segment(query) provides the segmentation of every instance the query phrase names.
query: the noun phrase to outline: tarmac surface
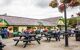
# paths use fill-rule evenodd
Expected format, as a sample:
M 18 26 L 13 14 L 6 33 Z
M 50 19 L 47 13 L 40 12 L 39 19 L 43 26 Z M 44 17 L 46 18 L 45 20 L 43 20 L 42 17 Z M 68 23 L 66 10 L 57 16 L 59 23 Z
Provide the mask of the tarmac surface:
M 63 39 L 60 40 L 62 41 L 55 41 L 55 39 L 52 39 L 51 42 L 46 41 L 46 39 L 44 37 L 41 41 L 41 44 L 39 44 L 35 41 L 33 41 L 29 44 L 28 44 L 26 48 L 23 48 L 23 42 L 18 43 L 18 45 L 16 46 L 14 46 L 15 42 L 14 43 L 13 38 L 5 39 L 2 41 L 7 45 L 2 49 L 5 50 L 80 50 L 80 41 L 76 41 L 75 38 L 76 37 L 69 37 L 69 47 L 65 47 L 64 43 L 65 44 L 64 42 L 66 41 Z

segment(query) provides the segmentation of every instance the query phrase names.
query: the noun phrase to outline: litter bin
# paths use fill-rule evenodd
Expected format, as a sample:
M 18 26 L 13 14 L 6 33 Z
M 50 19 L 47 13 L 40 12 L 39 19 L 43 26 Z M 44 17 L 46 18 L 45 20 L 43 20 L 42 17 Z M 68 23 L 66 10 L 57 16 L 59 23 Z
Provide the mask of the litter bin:
M 75 30 L 75 35 L 76 41 L 80 41 L 80 30 Z

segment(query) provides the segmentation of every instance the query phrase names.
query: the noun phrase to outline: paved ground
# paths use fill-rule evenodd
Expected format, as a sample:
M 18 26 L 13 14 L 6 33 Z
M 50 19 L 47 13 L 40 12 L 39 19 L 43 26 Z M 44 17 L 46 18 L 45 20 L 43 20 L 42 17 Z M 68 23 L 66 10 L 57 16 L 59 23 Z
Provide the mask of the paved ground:
M 74 37 L 70 37 L 69 40 L 69 47 L 64 47 L 64 39 L 61 39 L 60 43 L 59 41 L 57 42 L 56 43 L 55 39 L 51 39 L 53 40 L 51 42 L 47 42 L 44 38 L 44 40 L 41 40 L 41 44 L 40 45 L 36 43 L 38 42 L 35 41 L 30 44 L 25 48 L 21 47 L 23 46 L 23 43 L 21 42 L 17 45 L 19 46 L 14 46 L 15 42 L 12 40 L 13 38 L 8 39 L 4 40 L 4 43 L 8 46 L 4 47 L 4 50 L 80 50 L 80 41 L 75 41 L 75 38 Z

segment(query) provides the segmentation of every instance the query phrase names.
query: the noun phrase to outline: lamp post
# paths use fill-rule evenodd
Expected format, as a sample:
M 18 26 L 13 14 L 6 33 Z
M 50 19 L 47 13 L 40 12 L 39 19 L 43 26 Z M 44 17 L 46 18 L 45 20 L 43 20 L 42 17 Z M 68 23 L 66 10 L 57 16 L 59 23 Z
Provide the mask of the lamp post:
M 65 47 L 68 47 L 68 38 L 67 27 L 67 16 L 66 13 L 67 15 L 66 10 L 66 5 L 65 4 L 66 0 L 64 0 L 64 12 L 65 24 Z
M 67 47 L 68 46 L 68 33 L 67 33 L 67 15 L 66 14 L 68 14 L 66 13 L 66 9 L 67 7 L 66 7 L 66 3 L 68 3 L 68 5 L 67 6 L 74 7 L 75 5 L 74 3 L 78 3 L 75 0 L 62 0 L 62 2 L 61 2 L 61 0 L 57 0 L 57 1 L 54 0 L 50 3 L 51 5 L 50 5 L 52 8 L 57 7 L 56 3 L 53 2 L 53 1 L 58 2 L 58 5 L 60 3 L 61 5 L 60 4 L 58 8 L 59 8 L 59 11 L 62 12 L 64 11 L 64 18 L 65 18 L 65 45 Z M 79 1 L 78 1 L 79 2 Z M 61 2 L 61 3 L 60 2 Z M 62 3 L 62 4 L 61 3 Z M 55 6 L 56 5 L 56 6 Z M 76 6 L 77 6 L 77 5 Z

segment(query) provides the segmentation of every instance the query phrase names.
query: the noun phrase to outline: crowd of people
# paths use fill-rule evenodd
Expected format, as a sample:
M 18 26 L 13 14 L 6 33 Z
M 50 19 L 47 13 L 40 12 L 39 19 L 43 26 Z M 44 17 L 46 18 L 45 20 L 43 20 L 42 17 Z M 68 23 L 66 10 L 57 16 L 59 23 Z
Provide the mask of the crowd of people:
M 24 29 L 23 28 L 21 32 L 14 30 L 15 31 L 11 33 L 7 28 L 5 28 L 0 30 L 0 36 L 1 34 L 2 38 L 6 38 L 18 36 L 18 35 L 23 33 L 30 34 L 34 33 L 43 35 L 45 32 L 45 34 L 51 31 L 53 33 L 58 33 L 58 35 L 59 35 L 65 31 L 59 29 L 59 28 L 56 27 L 49 29 L 47 27 L 37 28 L 38 29 L 34 28 L 29 27 L 29 28 Z M 76 29 L 72 28 L 70 29 L 68 29 L 69 36 L 70 35 L 74 36 L 72 35 L 74 35 L 74 30 Z
M 46 27 L 42 27 L 44 28 L 37 28 L 39 29 L 31 28 L 27 28 L 26 30 L 22 29 L 22 34 L 25 34 L 27 36 L 30 34 L 36 34 L 37 36 L 44 37 L 44 36 L 48 38 L 49 37 L 52 35 L 55 35 L 56 38 L 57 36 L 60 42 L 60 29 L 59 28 L 49 29 Z

